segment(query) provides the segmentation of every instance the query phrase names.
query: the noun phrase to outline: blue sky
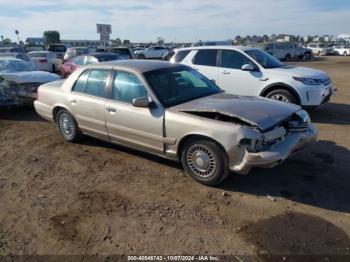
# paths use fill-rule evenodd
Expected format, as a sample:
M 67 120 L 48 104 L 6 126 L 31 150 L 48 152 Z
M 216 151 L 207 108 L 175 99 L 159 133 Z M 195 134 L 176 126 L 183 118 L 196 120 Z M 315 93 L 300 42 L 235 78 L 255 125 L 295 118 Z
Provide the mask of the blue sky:
M 14 29 L 19 30 L 21 39 L 31 36 L 41 36 L 44 30 L 59 30 L 62 39 L 98 39 L 95 23 L 112 23 L 112 38 L 118 37 L 135 41 L 154 41 L 160 36 L 170 41 L 223 40 L 232 38 L 236 35 L 281 33 L 306 35 L 307 34 L 327 34 L 350 33 L 350 0 L 213 0 L 105 0 L 101 1 L 90 0 L 0 0 L 0 34 L 15 40 Z

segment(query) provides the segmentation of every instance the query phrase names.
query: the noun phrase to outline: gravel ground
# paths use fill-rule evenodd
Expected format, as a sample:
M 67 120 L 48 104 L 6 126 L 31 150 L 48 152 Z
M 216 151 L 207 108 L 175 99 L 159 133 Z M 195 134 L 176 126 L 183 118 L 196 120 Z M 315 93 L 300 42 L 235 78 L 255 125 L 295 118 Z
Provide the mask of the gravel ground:
M 145 255 L 164 254 L 236 255 L 244 259 L 246 255 L 253 255 L 260 259 L 271 259 L 270 255 L 279 255 L 291 262 L 291 254 L 324 256 L 339 255 L 350 255 L 350 103 L 350 57 L 327 57 L 315 61 L 290 63 L 320 69 L 329 73 L 338 92 L 329 104 L 311 113 L 312 118 L 319 128 L 319 141 L 309 149 L 293 157 L 274 169 L 256 169 L 246 176 L 232 174 L 220 187 L 210 188 L 196 183 L 186 176 L 179 165 L 159 158 L 99 141 L 92 138 L 86 138 L 79 144 L 70 144 L 63 141 L 53 124 L 46 122 L 38 117 L 32 108 L 0 109 L 0 255 L 55 255 L 132 254 Z

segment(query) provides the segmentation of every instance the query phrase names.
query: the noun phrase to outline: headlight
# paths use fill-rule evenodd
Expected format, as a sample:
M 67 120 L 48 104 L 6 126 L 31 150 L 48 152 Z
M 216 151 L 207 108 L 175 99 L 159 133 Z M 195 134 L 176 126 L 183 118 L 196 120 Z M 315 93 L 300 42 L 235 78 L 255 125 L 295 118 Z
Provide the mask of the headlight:
M 307 78 L 293 77 L 294 80 L 301 82 L 307 85 L 319 85 L 323 84 L 323 81 L 320 79 Z

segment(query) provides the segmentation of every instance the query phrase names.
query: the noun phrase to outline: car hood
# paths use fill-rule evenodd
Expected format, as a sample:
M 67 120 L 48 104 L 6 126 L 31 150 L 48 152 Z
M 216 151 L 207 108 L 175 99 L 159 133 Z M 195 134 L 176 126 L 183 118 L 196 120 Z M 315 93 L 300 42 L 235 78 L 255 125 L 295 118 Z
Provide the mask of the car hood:
M 171 108 L 171 110 L 190 113 L 201 113 L 205 112 L 212 113 L 218 113 L 247 123 L 251 125 L 256 126 L 262 130 L 268 129 L 288 118 L 293 114 L 301 109 L 300 106 L 276 101 L 264 98 L 256 97 L 240 96 L 223 93 L 217 94 L 184 103 Z
M 0 73 L 0 77 L 8 81 L 14 82 L 17 83 L 44 83 L 57 80 L 61 78 L 57 75 L 52 73 L 41 71 L 24 71 L 22 72 L 2 72 Z
M 328 76 L 325 72 L 318 70 L 310 68 L 304 67 L 300 67 L 288 65 L 283 67 L 271 69 L 267 69 L 268 72 L 272 74 L 276 74 L 276 73 L 280 75 L 289 76 L 293 77 L 293 76 L 297 77 L 312 78 L 320 79 L 327 78 Z

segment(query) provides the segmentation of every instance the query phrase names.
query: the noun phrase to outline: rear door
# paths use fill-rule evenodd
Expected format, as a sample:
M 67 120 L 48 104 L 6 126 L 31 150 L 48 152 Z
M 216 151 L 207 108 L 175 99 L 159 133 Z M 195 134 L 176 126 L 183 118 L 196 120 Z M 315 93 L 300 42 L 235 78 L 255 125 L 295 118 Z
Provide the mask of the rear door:
M 106 129 L 105 108 L 106 87 L 110 76 L 111 71 L 103 69 L 88 69 L 83 72 L 75 83 L 68 97 L 71 108 L 79 127 L 85 132 L 91 135 L 102 139 L 106 139 L 108 138 Z
M 220 58 L 219 63 L 220 67 L 219 72 L 219 76 L 216 83 L 220 87 L 229 93 L 233 94 L 246 95 L 254 95 L 258 96 L 260 92 L 261 81 L 263 74 L 260 70 L 254 71 L 244 71 L 241 69 L 243 65 L 248 64 L 252 64 L 254 67 L 259 68 L 256 64 L 246 56 L 238 51 L 232 50 L 220 50 Z
M 192 67 L 197 70 L 208 78 L 208 79 L 217 81 L 218 79 L 218 72 L 219 70 L 217 66 L 218 62 L 218 50 L 214 49 L 202 49 L 197 51 L 192 60 Z
M 143 97 L 148 97 L 148 92 L 143 81 L 138 76 L 131 72 L 123 71 L 114 72 L 114 76 L 110 91 L 109 98 L 106 102 L 106 124 L 110 140 L 114 142 L 126 145 L 139 149 L 153 152 L 161 155 L 164 151 L 163 132 L 163 127 L 164 109 L 156 106 L 147 108 L 133 106 L 132 102 L 134 98 Z

